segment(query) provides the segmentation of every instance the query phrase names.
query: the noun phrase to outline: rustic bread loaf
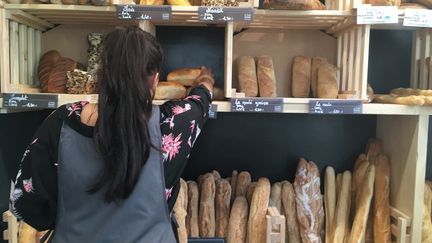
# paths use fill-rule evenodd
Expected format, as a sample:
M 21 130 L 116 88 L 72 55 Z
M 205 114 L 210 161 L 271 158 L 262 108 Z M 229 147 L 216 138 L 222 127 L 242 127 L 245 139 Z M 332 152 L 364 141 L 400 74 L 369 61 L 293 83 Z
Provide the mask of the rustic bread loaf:
M 236 187 L 236 196 L 245 196 L 246 198 L 247 189 L 249 185 L 251 182 L 251 176 L 249 172 L 245 171 L 244 171 L 240 173 L 239 173 L 237 178 Z
M 178 229 L 177 227 L 179 243 L 187 243 L 188 234 L 187 233 L 186 225 L 187 205 L 187 201 L 188 201 L 187 197 L 188 193 L 187 184 L 183 179 L 180 179 L 180 190 L 178 196 L 174 205 L 173 210 L 175 213 L 175 217 L 178 224 Z
M 224 179 L 218 179 L 216 182 L 215 211 L 216 222 L 215 235 L 217 237 L 226 238 L 228 234 L 228 228 L 230 213 L 231 186 L 228 181 Z
M 229 221 L 227 243 L 246 243 L 246 236 L 248 225 L 248 217 L 249 209 L 248 204 L 245 197 L 239 195 L 234 201 L 231 211 Z
M 58 61 L 61 57 L 59 52 L 54 50 L 53 50 L 46 52 L 40 59 L 37 71 L 38 73 L 38 78 L 40 83 L 41 91 L 44 92 L 48 92 L 48 87 L 49 75 L 54 66 Z
M 331 64 L 327 63 L 322 63 L 319 68 L 318 71 L 318 98 L 336 99 L 338 96 L 339 91 L 338 82 L 338 71 L 337 67 Z
M 251 204 L 253 194 L 255 189 L 257 185 L 257 182 L 251 182 L 248 187 L 246 195 L 246 198 L 249 204 Z
M 334 238 L 329 242 L 344 242 L 345 239 L 348 239 L 347 234 L 349 226 L 349 217 L 351 202 L 351 180 L 352 176 L 350 171 L 345 171 L 342 175 L 341 189 L 338 192 L 338 197 L 336 205 L 336 208 L 333 226 L 334 230 L 332 237 Z
M 303 56 L 297 56 L 293 58 L 292 71 L 292 96 L 296 98 L 308 98 L 310 90 L 311 84 L 311 59 L 307 57 Z
M 298 221 L 297 217 L 296 198 L 295 192 L 292 184 L 288 182 L 283 182 L 282 185 L 281 195 L 282 199 L 282 205 L 283 205 L 286 222 L 286 226 L 287 230 L 286 238 L 289 243 L 302 243 L 300 236 Z
M 52 69 L 49 74 L 48 83 L 48 87 L 47 92 L 52 93 L 66 93 L 67 73 L 68 71 L 72 71 L 78 67 L 77 65 L 79 65 L 75 61 L 69 58 L 61 57 L 54 65 Z
M 333 238 L 334 219 L 335 215 L 336 207 L 336 181 L 334 169 L 330 166 L 329 165 L 326 169 L 325 174 L 325 183 L 324 187 L 325 197 L 325 213 L 326 217 L 325 242 L 332 242 Z
M 201 237 L 214 237 L 215 235 L 215 189 L 216 191 L 215 185 L 215 181 L 213 176 L 211 173 L 207 173 L 203 178 L 200 187 L 200 193 L 199 216 L 199 232 Z
M 281 212 L 281 183 L 279 182 L 275 182 L 271 187 L 271 191 L 270 198 L 273 204 L 280 214 L 281 214 L 282 210 Z
M 276 97 L 277 95 L 277 89 L 276 85 L 275 72 L 273 64 L 273 60 L 272 57 L 268 56 L 262 56 L 258 57 L 258 62 L 257 67 L 258 65 L 257 76 L 258 81 L 259 95 L 262 97 Z
M 311 70 L 311 88 L 313 96 L 313 97 L 318 98 L 318 71 L 321 65 L 322 64 L 327 62 L 327 59 L 323 57 L 314 57 L 313 59 L 312 57 Z
M 258 87 L 256 67 L 254 58 L 251 56 L 244 56 L 239 58 L 238 63 L 238 74 L 239 86 L 240 92 L 244 92 L 246 97 L 254 97 L 258 96 Z
M 185 97 L 186 95 L 186 88 L 182 85 L 176 82 L 169 81 L 167 82 L 159 82 L 156 88 L 154 99 L 159 100 L 172 100 L 181 99 Z
M 236 196 L 236 192 L 234 191 L 236 191 L 237 183 L 238 172 L 237 170 L 233 170 L 232 173 L 231 180 L 230 182 L 232 191 L 231 196 L 231 202 L 233 202 Z
M 390 243 L 391 241 L 390 207 L 389 199 L 390 193 L 390 165 L 388 159 L 385 155 L 377 155 L 375 162 L 375 166 L 376 172 L 374 190 L 374 225 L 374 242 Z
M 186 222 L 187 222 L 188 236 L 191 237 L 199 237 L 198 215 L 199 205 L 199 191 L 197 183 L 194 181 L 188 181 L 188 206 Z
M 170 72 L 167 77 L 167 81 L 174 81 L 180 83 L 181 85 L 188 86 L 192 86 L 194 83 L 195 79 L 199 76 L 201 72 L 201 68 L 180 68 L 182 69 L 177 69 Z

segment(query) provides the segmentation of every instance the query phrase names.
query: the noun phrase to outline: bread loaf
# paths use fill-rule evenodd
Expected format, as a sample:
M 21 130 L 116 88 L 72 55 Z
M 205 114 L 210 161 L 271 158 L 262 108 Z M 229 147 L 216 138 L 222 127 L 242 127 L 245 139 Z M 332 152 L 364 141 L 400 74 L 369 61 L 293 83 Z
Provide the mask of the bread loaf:
M 354 216 L 357 209 L 357 203 L 360 198 L 361 191 L 360 188 L 362 188 L 363 183 L 370 164 L 369 161 L 365 160 L 360 162 L 359 161 L 358 167 L 354 169 L 353 173 L 352 192 L 352 200 L 353 200 L 352 204 L 353 204 L 352 210 L 352 215 Z
M 257 75 L 255 61 L 253 57 L 251 56 L 244 56 L 239 58 L 238 63 L 238 76 L 240 92 L 244 92 L 246 97 L 256 97 L 258 94 L 258 90 Z
M 213 87 L 213 93 L 212 93 L 213 95 L 212 100 L 215 101 L 221 101 L 225 99 L 225 97 L 223 89 L 217 87 Z
M 377 156 L 383 152 L 383 145 L 381 140 L 380 139 L 372 138 L 374 139 L 369 139 L 366 148 L 367 160 L 374 164 L 375 163 L 375 159 Z
M 257 182 L 251 182 L 248 187 L 246 195 L 246 198 L 249 204 L 251 204 L 253 193 L 257 185 Z
M 185 97 L 186 95 L 186 88 L 182 85 L 178 83 L 169 81 L 167 82 L 159 82 L 156 88 L 154 99 L 159 100 L 172 100 L 181 99 Z
M 213 176 L 211 173 L 207 173 L 203 178 L 201 185 L 200 192 L 199 216 L 199 232 L 201 237 L 215 237 L 215 203 L 214 205 L 215 199 L 215 181 Z
M 187 204 L 187 197 L 188 193 L 187 184 L 183 179 L 180 179 L 180 190 L 177 199 L 173 208 L 173 210 L 175 213 L 175 217 L 178 224 L 178 235 L 179 243 L 187 243 L 187 238 L 188 238 L 186 226 Z
M 327 63 L 322 63 L 324 64 L 321 64 L 318 70 L 318 98 L 321 98 L 336 99 L 338 95 L 339 90 L 338 83 L 338 71 L 337 67 L 331 64 Z
M 413 95 L 401 97 L 396 96 L 392 95 L 375 95 L 374 98 L 374 102 L 383 103 L 397 104 L 406 105 L 424 105 L 425 102 L 421 97 Z
M 349 217 L 351 202 L 351 197 L 350 193 L 351 185 L 351 180 L 352 176 L 350 171 L 345 171 L 342 175 L 341 189 L 338 193 L 338 197 L 336 207 L 335 215 L 333 224 L 334 226 L 333 240 L 329 242 L 343 242 L 347 238 L 346 235 L 348 230 L 349 224 Z
M 233 202 L 236 196 L 236 192 L 237 182 L 238 173 L 237 170 L 233 170 L 232 173 L 231 180 L 230 182 L 232 191 L 231 196 L 231 202 Z
M 236 196 L 244 196 L 246 197 L 247 188 L 251 182 L 251 177 L 249 173 L 249 172 L 244 171 L 239 174 L 238 174 L 236 186 Z
M 36 242 L 36 238 L 37 230 L 32 227 L 23 221 L 21 221 L 20 224 L 18 238 L 18 242 L 21 243 L 34 243 Z
M 281 198 L 282 196 L 282 203 L 284 210 L 286 222 L 286 226 L 287 230 L 286 238 L 289 243 L 301 243 L 301 241 L 299 229 L 297 215 L 296 201 L 296 197 L 292 183 L 287 182 L 283 182 L 282 185 Z
M 297 56 L 293 58 L 292 71 L 292 96 L 296 98 L 308 98 L 311 85 L 311 62 L 310 58 L 303 56 Z
M 271 188 L 269 180 L 266 178 L 260 178 L 256 187 L 253 194 L 252 201 L 250 206 L 250 210 L 248 223 L 247 240 L 248 243 L 262 243 L 266 241 L 266 215 L 267 209 L 269 205 L 269 200 Z
M 390 191 L 390 167 L 389 162 L 387 157 L 383 155 L 379 155 L 376 157 L 375 166 L 376 174 L 375 178 L 374 193 L 374 242 L 390 243 L 391 241 L 390 207 L 389 199 Z
M 259 95 L 262 97 L 275 97 L 277 96 L 277 92 L 275 74 L 272 57 L 268 56 L 261 56 L 258 58 L 258 62 L 257 67 L 258 65 L 257 75 L 259 91 Z
M 360 154 L 358 158 L 356 160 L 354 166 L 354 171 L 356 171 L 361 162 L 367 160 L 367 158 L 366 154 L 362 154 L 364 153 Z M 368 150 L 366 147 L 366 151 Z
M 270 198 L 273 204 L 280 214 L 282 212 L 281 209 L 281 183 L 279 182 L 277 182 L 272 185 L 271 190 Z
M 51 71 L 50 72 L 48 82 L 48 88 L 47 92 L 52 93 L 66 93 L 67 73 L 68 71 L 72 71 L 76 68 L 78 64 L 73 60 L 69 58 L 67 58 L 61 57 L 55 64 Z
M 221 177 L 218 171 L 214 170 L 211 171 L 213 172 L 211 172 L 216 182 L 218 179 L 221 179 Z
M 38 73 L 38 78 L 40 83 L 41 91 L 44 92 L 48 92 L 48 86 L 49 76 L 51 71 L 60 58 L 61 57 L 59 52 L 54 50 L 53 50 L 46 52 L 40 59 L 37 71 Z
M 327 59 L 323 57 L 314 57 L 313 59 L 312 57 L 311 72 L 311 86 L 313 97 L 318 98 L 318 72 L 320 65 L 327 62 Z
M 248 217 L 249 209 L 248 204 L 245 197 L 239 196 L 234 201 L 230 215 L 229 222 L 228 232 L 227 243 L 246 243 L 246 235 L 248 224 Z
M 193 85 L 196 78 L 200 75 L 201 71 L 201 69 L 197 68 L 180 68 L 182 69 L 177 69 L 172 71 L 168 74 L 167 79 L 169 81 L 173 81 L 177 82 L 182 85 L 187 86 L 191 86 Z M 188 2 L 186 0 L 182 0 L 180 1 L 184 1 Z M 177 5 L 175 4 L 170 4 L 173 5 Z
M 230 214 L 231 187 L 228 181 L 224 179 L 218 179 L 216 182 L 216 187 L 215 206 L 216 212 L 215 210 L 216 224 L 215 233 L 216 237 L 226 238 L 228 234 L 228 226 Z
M 349 239 L 349 243 L 360 243 L 364 240 L 366 228 L 366 225 L 369 213 L 370 205 L 373 194 L 374 183 L 375 175 L 375 165 L 370 165 L 366 173 L 364 181 L 361 188 L 359 188 L 359 195 L 360 195 L 359 199 L 356 203 L 357 205 L 356 212 Z
M 198 215 L 199 203 L 199 191 L 197 183 L 194 181 L 188 181 L 188 206 L 186 222 L 187 224 L 188 236 L 191 237 L 199 237 Z
M 428 243 L 432 242 L 432 227 L 431 214 L 430 207 L 432 196 L 432 189 L 426 184 L 424 188 L 424 195 L 423 212 L 422 233 L 422 243 Z
M 329 165 L 326 169 L 325 174 L 325 183 L 324 187 L 325 197 L 325 213 L 326 217 L 325 242 L 332 242 L 333 238 L 333 234 L 334 220 L 336 208 L 336 181 L 334 169 L 330 166 Z
M 300 234 L 303 243 L 316 242 L 322 242 L 321 237 L 321 233 L 324 223 L 324 214 L 322 198 L 320 190 L 320 186 L 319 171 L 316 165 L 312 162 L 308 162 L 303 159 L 301 159 L 298 165 L 295 177 L 294 187 L 296 195 L 297 218 L 298 218 Z
M 341 191 L 342 187 L 342 173 L 338 173 L 336 177 L 336 202 L 338 201 L 339 197 L 339 192 Z

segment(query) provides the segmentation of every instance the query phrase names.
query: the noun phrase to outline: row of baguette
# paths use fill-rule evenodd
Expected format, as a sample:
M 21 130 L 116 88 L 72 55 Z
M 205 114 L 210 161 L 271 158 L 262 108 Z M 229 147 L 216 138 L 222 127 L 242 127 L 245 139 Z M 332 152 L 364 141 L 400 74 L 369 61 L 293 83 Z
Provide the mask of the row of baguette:
M 417 105 L 421 106 L 423 105 L 428 106 L 432 105 L 432 90 L 415 89 L 407 88 L 398 88 L 390 91 L 390 94 L 384 95 L 374 95 L 374 102 L 381 103 L 397 104 L 406 105 Z
M 293 58 L 292 71 L 292 97 L 299 98 L 308 98 L 311 92 L 313 97 L 320 98 L 337 98 L 339 90 L 338 85 L 338 71 L 337 67 L 329 63 L 325 57 L 317 57 L 311 58 L 304 56 L 297 56 Z M 264 55 L 257 57 L 256 62 L 254 57 L 250 56 L 243 56 L 238 59 L 238 76 L 240 92 L 244 92 L 247 97 L 277 97 L 277 91 L 274 66 L 272 57 Z
M 174 207 L 175 216 L 179 225 L 178 231 L 181 243 L 186 243 L 188 238 L 209 238 L 216 237 L 225 238 L 227 243 L 264 243 L 266 238 L 266 214 L 269 203 L 275 206 L 286 219 L 286 242 L 293 243 L 326 242 L 343 243 L 371 242 L 384 243 L 391 242 L 389 193 L 390 173 L 390 165 L 387 157 L 382 154 L 382 144 L 380 140 L 372 139 L 367 146 L 367 154 L 361 154 L 355 163 L 353 173 L 346 171 L 336 175 L 332 167 L 327 167 L 325 173 L 324 197 L 320 189 L 320 176 L 318 167 L 312 162 L 300 159 L 293 184 L 287 181 L 275 182 L 272 186 L 267 178 L 260 178 L 257 182 L 252 182 L 250 173 L 233 171 L 230 178 L 222 179 L 217 171 L 213 171 L 200 176 L 196 181 L 181 181 L 179 196 Z

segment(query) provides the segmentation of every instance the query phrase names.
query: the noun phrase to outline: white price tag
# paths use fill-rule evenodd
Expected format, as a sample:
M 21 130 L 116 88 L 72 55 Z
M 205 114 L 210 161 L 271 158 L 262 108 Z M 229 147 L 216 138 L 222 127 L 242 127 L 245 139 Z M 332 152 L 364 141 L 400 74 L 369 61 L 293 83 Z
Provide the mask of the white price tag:
M 404 26 L 419 27 L 432 27 L 432 10 L 414 9 L 406 9 L 403 24 Z
M 378 6 L 362 5 L 357 8 L 357 24 L 391 24 L 398 23 L 398 11 L 397 7 L 393 6 Z

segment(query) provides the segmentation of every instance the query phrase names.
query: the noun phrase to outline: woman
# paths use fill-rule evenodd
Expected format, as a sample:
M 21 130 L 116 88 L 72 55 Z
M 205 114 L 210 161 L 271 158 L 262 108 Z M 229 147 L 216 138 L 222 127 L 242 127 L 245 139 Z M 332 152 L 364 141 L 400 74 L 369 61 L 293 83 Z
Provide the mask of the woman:
M 184 100 L 167 102 L 160 107 L 152 105 L 152 100 L 158 80 L 163 58 L 162 49 L 153 36 L 135 27 L 119 27 L 106 36 L 100 73 L 98 105 L 79 102 L 60 107 L 46 119 L 36 133 L 32 142 L 24 154 L 16 180 L 12 185 L 10 200 L 10 210 L 18 217 L 39 230 L 55 229 L 53 242 L 175 242 L 174 232 L 171 226 L 170 212 L 175 202 L 179 189 L 179 180 L 193 145 L 207 119 L 208 110 L 211 102 L 211 92 L 214 81 L 211 73 L 203 67 L 201 74 L 196 80 L 196 86 Z

